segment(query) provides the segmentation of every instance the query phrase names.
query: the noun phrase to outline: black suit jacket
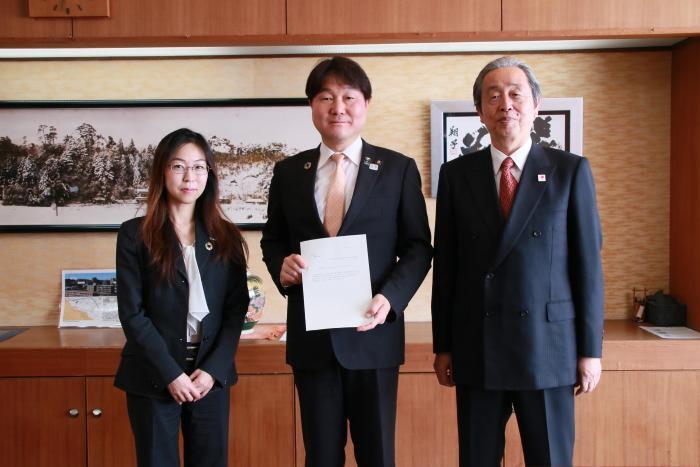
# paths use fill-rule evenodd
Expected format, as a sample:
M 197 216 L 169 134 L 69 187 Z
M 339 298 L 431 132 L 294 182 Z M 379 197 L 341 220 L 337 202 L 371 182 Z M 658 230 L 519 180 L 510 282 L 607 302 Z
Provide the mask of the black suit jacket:
M 188 312 L 189 288 L 185 266 L 181 255 L 176 262 L 177 271 L 174 282 L 161 282 L 147 249 L 140 237 L 139 229 L 143 218 L 136 218 L 123 223 L 118 233 L 116 258 L 117 274 L 117 292 L 119 315 L 126 339 L 114 385 L 130 393 L 155 397 L 169 397 L 166 386 L 182 373 L 185 366 L 184 354 L 186 338 L 186 320 Z M 214 250 L 207 250 L 205 244 L 211 239 L 199 221 L 196 225 L 196 257 L 209 312 L 202 322 L 202 338 L 195 366 L 211 374 L 218 386 L 227 387 L 235 383 L 237 377 L 235 369 L 234 358 L 249 300 L 245 267 L 232 262 L 216 260 Z M 172 248 L 179 248 L 175 241 Z
M 338 235 L 366 234 L 372 289 L 373 294 L 381 293 L 389 300 L 392 309 L 386 323 L 368 332 L 359 332 L 352 328 L 312 331 L 305 331 L 304 307 L 302 286 L 282 287 L 279 281 L 281 267 L 284 257 L 300 251 L 300 242 L 328 236 L 319 217 L 314 197 L 315 176 L 320 153 L 319 147 L 298 154 L 276 164 L 269 193 L 268 218 L 261 241 L 263 257 L 272 278 L 281 293 L 288 297 L 287 318 L 287 362 L 295 368 L 306 369 L 320 368 L 336 358 L 343 367 L 350 369 L 384 368 L 401 365 L 404 357 L 404 324 L 403 311 L 428 271 L 432 255 L 429 227 L 419 173 L 414 160 L 393 151 L 370 145 L 363 141 L 361 161 L 352 200 Z M 370 170 L 369 163 L 377 164 L 379 170 Z
M 577 357 L 601 357 L 604 295 L 600 252 L 602 239 L 594 186 L 589 164 L 585 158 L 533 144 L 524 168 L 509 219 L 504 223 L 499 204 L 489 148 L 444 164 L 440 173 L 437 203 L 432 307 L 434 351 L 452 353 L 454 382 L 481 388 L 503 390 L 531 390 L 575 384 Z

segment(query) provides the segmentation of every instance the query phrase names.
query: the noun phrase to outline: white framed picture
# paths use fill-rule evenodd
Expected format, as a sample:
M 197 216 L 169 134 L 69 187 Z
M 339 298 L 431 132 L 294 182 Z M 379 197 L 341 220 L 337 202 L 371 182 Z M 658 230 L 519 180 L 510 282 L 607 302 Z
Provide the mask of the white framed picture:
M 62 294 L 60 310 L 59 327 L 106 327 L 117 328 L 121 327 L 118 315 L 116 269 L 86 269 L 82 270 L 62 270 Z

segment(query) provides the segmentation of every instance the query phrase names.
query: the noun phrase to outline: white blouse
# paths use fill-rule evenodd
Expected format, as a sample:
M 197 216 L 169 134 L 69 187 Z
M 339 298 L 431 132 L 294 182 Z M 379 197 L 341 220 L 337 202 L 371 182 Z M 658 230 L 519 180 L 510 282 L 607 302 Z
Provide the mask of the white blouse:
M 187 273 L 189 285 L 189 303 L 187 321 L 187 342 L 198 342 L 202 339 L 200 333 L 201 327 L 201 321 L 210 313 L 207 305 L 200 274 L 196 259 L 195 249 L 194 245 L 183 246 L 183 257 Z

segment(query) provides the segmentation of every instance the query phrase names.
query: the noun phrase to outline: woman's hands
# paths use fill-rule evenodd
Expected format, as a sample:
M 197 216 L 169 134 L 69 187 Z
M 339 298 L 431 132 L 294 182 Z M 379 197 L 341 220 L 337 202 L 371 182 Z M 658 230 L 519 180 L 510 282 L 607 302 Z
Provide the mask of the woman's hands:
M 180 375 L 168 385 L 168 390 L 175 401 L 179 404 L 196 401 L 206 396 L 213 386 L 214 380 L 209 373 L 197 368 L 189 377 L 184 372 Z

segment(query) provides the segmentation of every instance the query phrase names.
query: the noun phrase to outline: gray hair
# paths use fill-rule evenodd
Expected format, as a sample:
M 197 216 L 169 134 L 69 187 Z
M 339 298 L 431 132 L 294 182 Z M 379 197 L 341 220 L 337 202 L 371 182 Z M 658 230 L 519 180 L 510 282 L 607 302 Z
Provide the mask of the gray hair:
M 513 57 L 508 56 L 504 56 L 490 62 L 482 69 L 477 77 L 473 86 L 473 98 L 475 107 L 480 111 L 482 102 L 481 101 L 483 81 L 486 75 L 490 72 L 500 68 L 518 67 L 524 72 L 528 80 L 535 105 L 539 103 L 542 94 L 541 89 L 532 69 L 529 65 L 522 61 Z

